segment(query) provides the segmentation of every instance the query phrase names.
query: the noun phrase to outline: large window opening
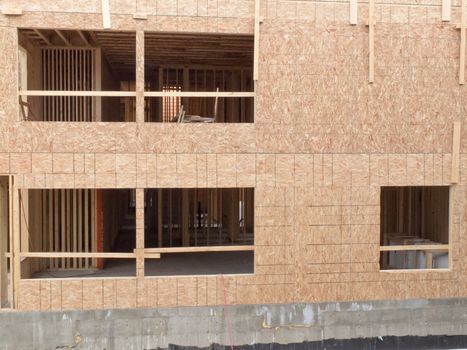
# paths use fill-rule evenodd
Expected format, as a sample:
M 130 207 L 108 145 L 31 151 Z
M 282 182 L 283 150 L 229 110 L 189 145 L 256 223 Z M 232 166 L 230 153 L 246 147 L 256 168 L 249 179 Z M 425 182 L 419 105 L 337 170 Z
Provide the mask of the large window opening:
M 129 122 L 135 121 L 135 61 L 136 40 L 134 32 L 63 30 L 29 29 L 19 29 L 19 38 L 20 106 L 20 119 L 30 121 L 88 122 L 93 121 L 116 122 L 114 121 Z
M 204 123 L 252 123 L 254 119 L 254 86 L 252 74 L 253 62 L 253 36 L 243 35 L 207 34 L 145 33 L 145 72 L 146 102 L 145 120 L 149 122 Z
M 148 259 L 145 263 L 145 276 L 168 275 L 216 274 L 221 273 L 253 273 L 254 222 L 254 188 L 215 188 L 211 189 L 203 188 L 174 188 L 172 189 L 146 189 L 146 199 L 145 220 L 146 224 L 145 237 L 145 247 L 147 252 L 161 253 L 161 259 Z
M 134 190 L 118 189 L 91 190 L 87 189 L 51 189 L 49 190 L 20 190 L 19 201 L 20 201 L 21 269 L 21 278 L 46 278 L 135 276 L 136 268 L 134 252 L 136 236 L 134 204 L 132 200 Z
M 381 249 L 380 266 L 382 270 L 421 269 L 449 269 L 449 231 L 450 199 L 448 186 L 409 186 L 407 187 L 382 187 L 381 192 Z

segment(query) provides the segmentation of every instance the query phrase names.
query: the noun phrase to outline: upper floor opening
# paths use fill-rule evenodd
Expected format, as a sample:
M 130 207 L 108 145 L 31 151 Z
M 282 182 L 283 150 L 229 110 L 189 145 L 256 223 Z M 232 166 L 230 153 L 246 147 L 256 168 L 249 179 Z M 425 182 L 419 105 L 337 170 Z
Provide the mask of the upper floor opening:
M 116 122 L 135 122 L 135 60 L 136 37 L 134 32 L 28 29 L 19 29 L 19 98 L 21 119 L 29 121 L 88 122 L 93 121 Z
M 136 62 L 136 32 L 44 29 L 18 29 L 19 47 L 18 58 L 20 119 L 26 121 L 83 122 L 97 121 L 108 122 L 136 122 Z M 144 37 L 144 121 L 151 122 L 199 123 L 250 123 L 254 122 L 253 35 L 203 34 L 147 32 Z
M 252 72 L 254 43 L 252 35 L 202 34 L 159 33 L 149 32 L 145 34 L 145 77 L 146 101 L 145 120 L 151 122 L 206 123 L 250 123 L 254 121 L 253 113 L 254 109 L 253 103 L 254 89 Z

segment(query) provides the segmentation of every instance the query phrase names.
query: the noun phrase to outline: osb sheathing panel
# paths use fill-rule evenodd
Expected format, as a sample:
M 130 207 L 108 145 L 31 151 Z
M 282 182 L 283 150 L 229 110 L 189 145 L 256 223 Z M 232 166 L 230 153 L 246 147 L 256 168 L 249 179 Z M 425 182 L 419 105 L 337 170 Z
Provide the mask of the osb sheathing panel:
M 449 185 L 451 172 L 452 121 L 465 119 L 467 90 L 457 84 L 459 33 L 454 26 L 460 21 L 458 7 L 453 8 L 453 21 L 441 24 L 440 1 L 422 0 L 411 5 L 377 4 L 375 38 L 375 83 L 368 84 L 368 53 L 367 4 L 359 3 L 357 27 L 348 25 L 348 4 L 277 1 L 262 1 L 261 14 L 264 18 L 260 39 L 260 79 L 257 86 L 255 125 L 189 125 L 122 123 L 18 123 L 16 49 L 16 27 L 81 28 L 84 22 L 88 29 L 102 29 L 100 2 L 46 4 L 37 0 L 18 17 L 0 16 L 1 63 L 0 126 L 0 173 L 13 174 L 19 188 L 255 187 L 255 275 L 51 280 L 21 280 L 19 294 L 19 310 L 45 310 L 265 303 L 452 297 L 466 296 L 467 246 L 467 128 L 462 127 L 460 166 L 460 183 L 453 188 L 452 272 L 386 273 L 379 271 L 379 186 Z M 253 1 L 187 1 L 185 6 L 174 0 L 156 1 L 110 1 L 112 28 L 126 30 L 253 33 Z M 148 14 L 148 20 L 133 20 L 133 13 Z

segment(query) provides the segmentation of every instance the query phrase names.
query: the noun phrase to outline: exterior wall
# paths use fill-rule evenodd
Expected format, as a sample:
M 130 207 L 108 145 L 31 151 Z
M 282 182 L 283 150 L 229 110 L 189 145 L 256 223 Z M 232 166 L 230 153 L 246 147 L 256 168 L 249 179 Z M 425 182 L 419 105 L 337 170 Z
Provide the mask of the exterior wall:
M 22 280 L 19 287 L 19 310 L 45 310 L 306 302 L 455 297 L 466 297 L 467 172 L 466 87 L 458 85 L 459 45 L 459 4 L 455 3 L 452 22 L 441 22 L 440 1 L 408 4 L 376 4 L 375 59 L 375 83 L 368 84 L 368 30 L 366 26 L 368 4 L 359 4 L 359 25 L 349 25 L 349 3 L 262 1 L 261 14 L 264 19 L 260 29 L 259 80 L 257 87 L 255 124 L 175 125 L 151 123 L 18 123 L 17 83 L 17 27 L 75 28 L 102 29 L 99 1 L 81 2 L 9 1 L 24 9 L 22 16 L 0 16 L 0 132 L 0 173 L 14 174 L 18 188 L 134 188 L 157 187 L 255 187 L 255 275 L 146 278 Z M 379 272 L 379 185 L 450 185 L 451 171 L 452 121 L 462 121 L 460 183 L 453 186 L 452 243 L 452 270 L 445 272 Z M 176 31 L 253 33 L 254 1 L 204 1 L 165 1 L 138 1 L 138 8 L 123 1 L 110 1 L 113 29 L 159 31 Z M 147 20 L 133 20 L 133 13 L 146 13 Z

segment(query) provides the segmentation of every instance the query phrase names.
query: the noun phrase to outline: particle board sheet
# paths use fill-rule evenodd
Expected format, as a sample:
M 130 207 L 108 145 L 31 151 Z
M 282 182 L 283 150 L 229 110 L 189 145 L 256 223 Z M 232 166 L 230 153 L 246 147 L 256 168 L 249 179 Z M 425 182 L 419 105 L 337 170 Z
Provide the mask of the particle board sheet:
M 92 91 L 95 87 L 95 77 L 96 73 L 95 60 L 95 49 L 89 48 L 71 48 L 47 47 L 42 49 L 42 89 L 54 91 Z M 45 96 L 43 102 L 43 121 L 56 121 L 79 122 L 92 121 L 94 108 L 95 98 L 87 96 Z

